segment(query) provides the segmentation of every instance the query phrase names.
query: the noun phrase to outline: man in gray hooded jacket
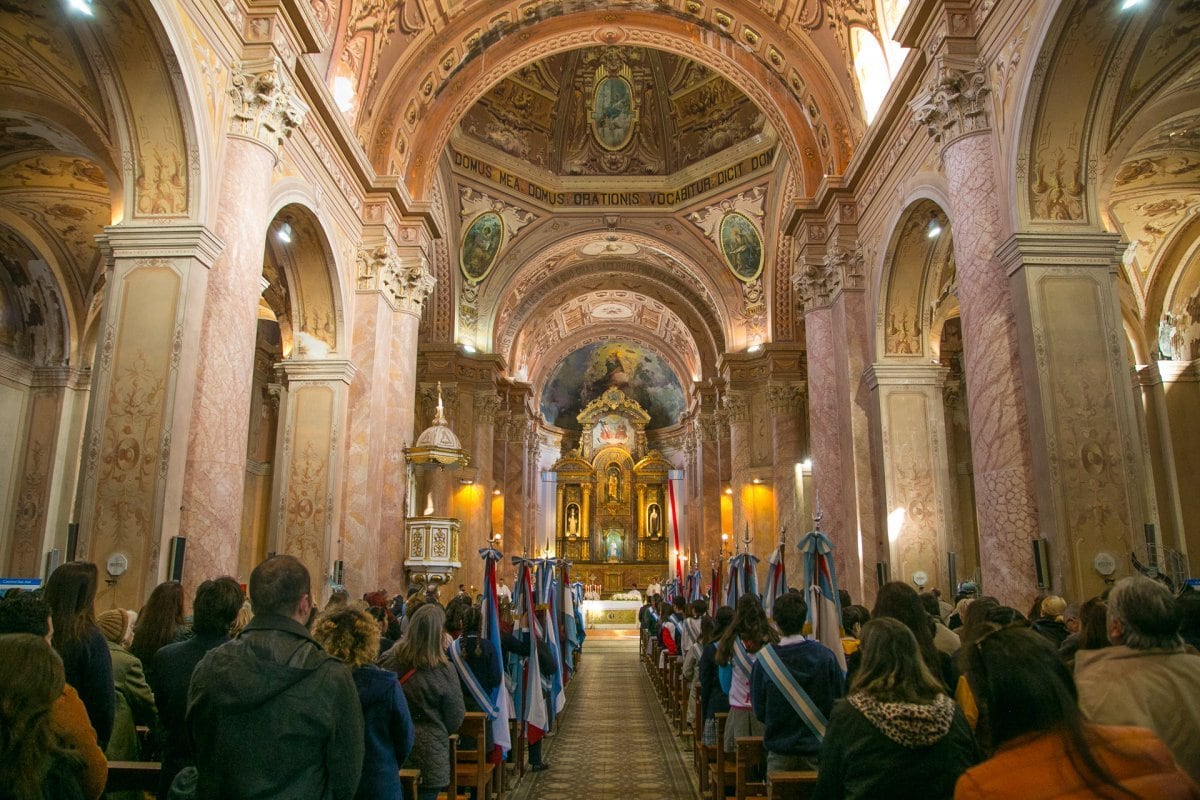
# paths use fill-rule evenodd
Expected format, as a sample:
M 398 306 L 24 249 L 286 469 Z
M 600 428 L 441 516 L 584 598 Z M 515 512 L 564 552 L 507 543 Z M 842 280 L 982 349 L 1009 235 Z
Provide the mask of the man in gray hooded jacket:
M 254 617 L 237 638 L 209 652 L 197 666 L 189 688 L 186 723 L 195 747 L 199 777 L 198 797 L 226 800 L 285 798 L 289 800 L 351 800 L 358 785 L 364 753 L 364 723 L 356 689 L 349 668 L 328 654 L 312 639 L 305 625 L 313 607 L 308 569 L 294 557 L 285 555 L 271 558 L 257 566 L 250 577 L 249 591 Z

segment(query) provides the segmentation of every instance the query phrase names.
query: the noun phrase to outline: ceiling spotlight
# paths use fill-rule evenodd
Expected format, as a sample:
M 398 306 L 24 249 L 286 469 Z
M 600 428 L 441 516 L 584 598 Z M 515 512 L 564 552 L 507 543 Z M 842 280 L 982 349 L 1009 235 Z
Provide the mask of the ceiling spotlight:
M 939 236 L 942 232 L 942 227 L 936 213 L 931 211 L 929 221 L 927 225 L 927 238 L 933 239 Z
M 1125 11 L 1135 7 L 1141 5 L 1143 0 L 1122 0 L 1120 7 L 1120 11 Z
M 471 344 L 467 343 L 463 343 L 462 346 L 464 353 L 469 354 L 476 354 L 476 348 Z
M 92 0 L 67 0 L 67 5 L 70 10 L 78 14 L 90 17 L 94 15 L 92 7 Z
M 752 479 L 752 483 L 755 485 L 761 485 L 764 481 L 760 478 L 756 478 L 758 477 Z
M 281 223 L 277 231 L 277 238 L 284 243 L 291 243 L 293 240 L 293 231 L 291 226 L 287 221 Z
M 762 343 L 754 343 L 747 348 L 747 353 L 756 353 L 762 349 Z
M 497 497 L 502 496 L 502 490 L 498 488 L 493 490 L 492 494 Z
M 469 486 L 474 485 L 475 481 L 471 478 L 463 477 L 459 479 L 459 483 L 464 486 Z
M 730 487 L 726 487 L 723 492 L 727 495 L 732 495 L 733 493 L 732 488 Z

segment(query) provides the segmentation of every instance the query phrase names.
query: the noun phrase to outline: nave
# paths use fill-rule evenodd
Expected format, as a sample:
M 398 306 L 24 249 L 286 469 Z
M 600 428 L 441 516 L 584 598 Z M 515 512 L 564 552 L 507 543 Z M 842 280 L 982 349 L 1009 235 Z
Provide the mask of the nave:
M 569 800 L 584 797 L 594 800 L 690 800 L 698 796 L 689 753 L 684 751 L 655 695 L 655 691 L 640 662 L 637 638 L 602 638 L 602 631 L 588 637 L 583 665 L 569 687 L 566 713 L 558 730 L 547 740 L 545 759 L 553 767 L 543 772 L 528 772 L 512 796 L 512 800 Z

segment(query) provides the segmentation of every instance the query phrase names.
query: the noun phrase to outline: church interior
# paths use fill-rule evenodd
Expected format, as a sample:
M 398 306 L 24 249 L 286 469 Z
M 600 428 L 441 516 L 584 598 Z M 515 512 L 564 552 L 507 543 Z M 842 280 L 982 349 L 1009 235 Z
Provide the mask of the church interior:
M 19 0 L 0 8 L 0 575 L 34 579 L 74 557 L 102 565 L 98 608 L 136 608 L 159 581 L 247 575 L 269 553 L 295 554 L 323 589 L 400 592 L 411 584 L 481 585 L 480 548 L 565 559 L 604 598 L 696 568 L 705 576 L 740 551 L 766 560 L 779 546 L 798 575 L 797 541 L 817 524 L 833 543 L 839 585 L 865 605 L 889 579 L 950 591 L 964 581 L 1021 608 L 1040 590 L 1082 599 L 1139 570 L 1181 581 L 1200 569 L 1200 494 L 1186 489 L 1200 462 L 1200 10 L 1188 0 Z

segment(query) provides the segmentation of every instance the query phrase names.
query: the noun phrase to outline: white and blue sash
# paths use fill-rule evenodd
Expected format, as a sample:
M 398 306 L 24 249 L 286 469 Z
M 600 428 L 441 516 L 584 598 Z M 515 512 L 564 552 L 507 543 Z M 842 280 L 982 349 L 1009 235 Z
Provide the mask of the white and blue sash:
M 460 639 L 454 639 L 447 651 L 461 678 L 479 707 L 487 716 L 489 720 L 495 720 L 499 713 L 498 705 L 489 695 L 466 663 L 462 655 Z
M 758 662 L 766 674 L 789 702 L 800 718 L 820 742 L 824 739 L 828 722 L 825 717 L 785 664 L 771 645 L 766 645 L 758 653 Z

